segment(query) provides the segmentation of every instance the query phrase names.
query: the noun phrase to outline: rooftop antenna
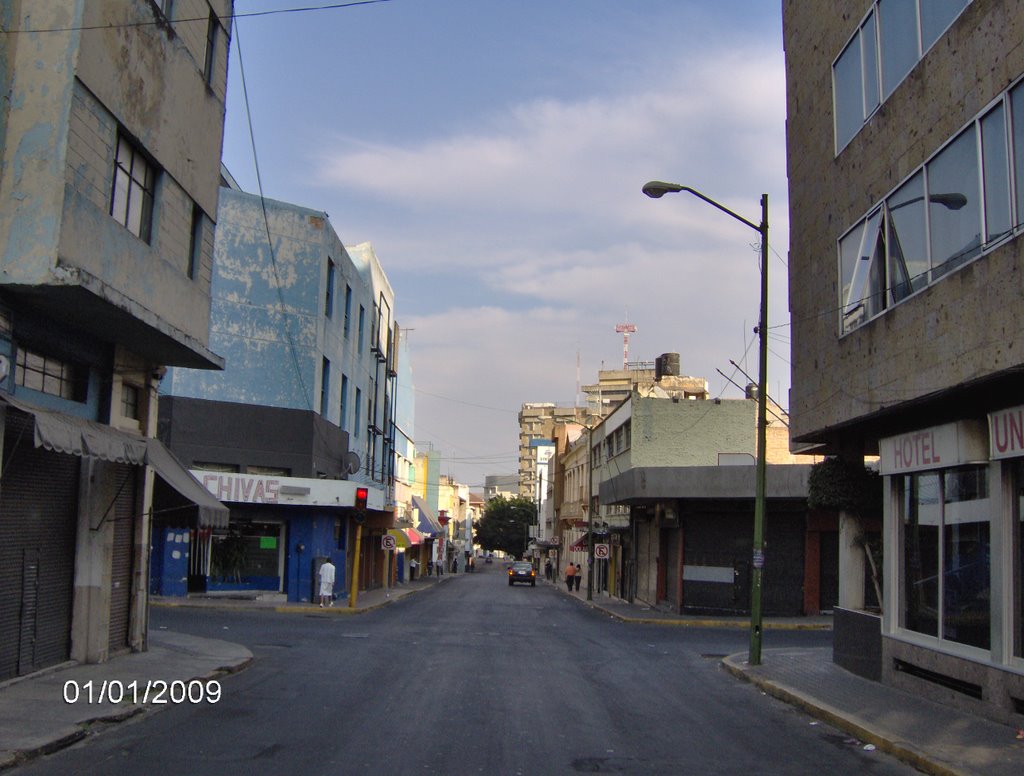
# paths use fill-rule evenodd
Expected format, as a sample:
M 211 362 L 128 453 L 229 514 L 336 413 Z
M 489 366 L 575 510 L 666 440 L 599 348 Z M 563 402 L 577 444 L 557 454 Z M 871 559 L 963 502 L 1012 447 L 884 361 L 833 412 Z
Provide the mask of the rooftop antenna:
M 628 370 L 628 347 L 630 334 L 637 332 L 637 327 L 629 323 L 622 323 L 615 326 L 615 332 L 623 334 L 624 349 L 623 350 L 623 370 Z M 628 309 L 625 317 L 628 322 Z

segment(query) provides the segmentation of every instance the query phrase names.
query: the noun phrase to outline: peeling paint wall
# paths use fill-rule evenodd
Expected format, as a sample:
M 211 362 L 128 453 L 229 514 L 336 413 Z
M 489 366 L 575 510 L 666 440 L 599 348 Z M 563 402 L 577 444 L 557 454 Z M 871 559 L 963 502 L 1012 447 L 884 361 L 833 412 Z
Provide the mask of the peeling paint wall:
M 364 250 L 358 267 L 322 212 L 274 200 L 265 200 L 267 222 L 258 196 L 226 188 L 221 190 L 213 270 L 210 348 L 226 358 L 226 370 L 217 373 L 190 369 L 171 369 L 161 389 L 172 395 L 321 412 L 322 364 L 325 357 L 329 363 L 325 420 L 342 427 L 341 409 L 342 375 L 349 381 L 346 428 L 353 429 L 350 446 L 364 457 L 360 446 L 367 438 L 365 418 L 354 418 L 354 399 L 357 387 L 362 393 L 365 414 L 376 364 L 369 341 L 375 289 L 373 277 L 393 298 L 379 263 Z M 353 291 L 349 335 L 345 335 L 346 287 Z M 329 316 L 327 312 L 328 259 L 335 265 Z M 364 307 L 366 319 L 361 342 L 359 338 L 358 309 Z
M 225 27 L 219 39 L 218 56 L 210 84 L 205 77 L 206 32 L 211 5 L 227 25 L 232 8 L 231 0 L 181 0 L 173 5 L 178 22 L 163 20 L 149 0 L 67 0 L 5 4 L 4 22 L 25 31 L 5 37 L 0 76 L 4 85 L 0 179 L 0 284 L 53 285 L 76 283 L 80 270 L 147 311 L 145 321 L 189 346 L 191 340 L 205 346 L 209 331 L 209 285 L 219 180 L 229 37 Z M 115 151 L 119 134 L 129 138 L 156 172 L 151 239 L 139 239 L 111 216 Z M 191 277 L 194 203 L 205 215 L 199 228 L 199 261 Z

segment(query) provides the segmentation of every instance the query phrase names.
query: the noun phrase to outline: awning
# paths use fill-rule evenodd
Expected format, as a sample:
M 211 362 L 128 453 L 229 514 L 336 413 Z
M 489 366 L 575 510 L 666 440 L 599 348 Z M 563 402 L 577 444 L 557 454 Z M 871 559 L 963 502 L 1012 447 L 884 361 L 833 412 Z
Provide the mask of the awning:
M 144 437 L 97 422 L 34 406 L 0 392 L 0 401 L 34 417 L 34 445 L 51 451 L 140 466 L 149 465 L 169 486 L 198 507 L 200 527 L 226 527 L 228 523 L 228 510 L 193 477 L 159 440 Z
M 172 488 L 198 508 L 198 527 L 227 528 L 229 523 L 229 510 L 206 489 L 157 438 L 147 439 L 147 451 L 146 462 L 166 484 Z
M 428 507 L 423 499 L 420 496 L 412 495 L 412 504 L 418 511 L 418 522 L 416 528 L 423 535 L 430 536 L 443 533 L 443 530 L 432 510 Z
M 415 528 L 407 528 L 403 530 L 412 545 L 417 545 L 423 543 L 423 537 Z
M 407 535 L 400 529 L 393 529 L 388 529 L 387 534 L 395 539 L 397 548 L 402 549 L 406 549 L 410 547 L 411 543 Z
M 589 549 L 588 533 L 584 533 L 581 537 L 569 546 L 569 551 L 583 551 Z

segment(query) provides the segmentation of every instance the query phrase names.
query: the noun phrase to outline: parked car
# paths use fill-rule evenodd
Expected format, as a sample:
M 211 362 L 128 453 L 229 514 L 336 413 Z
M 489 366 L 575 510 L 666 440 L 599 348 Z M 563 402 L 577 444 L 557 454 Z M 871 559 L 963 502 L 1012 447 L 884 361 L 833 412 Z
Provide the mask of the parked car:
M 508 585 L 511 586 L 518 582 L 528 583 L 532 586 L 536 585 L 536 573 L 531 563 L 527 562 L 516 562 L 511 564 L 508 571 L 509 577 Z

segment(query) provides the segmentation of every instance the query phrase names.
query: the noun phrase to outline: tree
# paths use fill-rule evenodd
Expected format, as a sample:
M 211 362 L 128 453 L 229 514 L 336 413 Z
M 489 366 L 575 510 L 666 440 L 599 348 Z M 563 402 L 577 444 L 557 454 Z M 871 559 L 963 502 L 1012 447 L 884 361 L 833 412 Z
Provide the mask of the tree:
M 475 542 L 488 551 L 501 551 L 514 556 L 521 556 L 526 550 L 529 533 L 529 526 L 535 523 L 537 515 L 536 506 L 530 498 L 522 496 L 510 498 L 499 496 L 486 503 L 483 516 L 478 520 Z

